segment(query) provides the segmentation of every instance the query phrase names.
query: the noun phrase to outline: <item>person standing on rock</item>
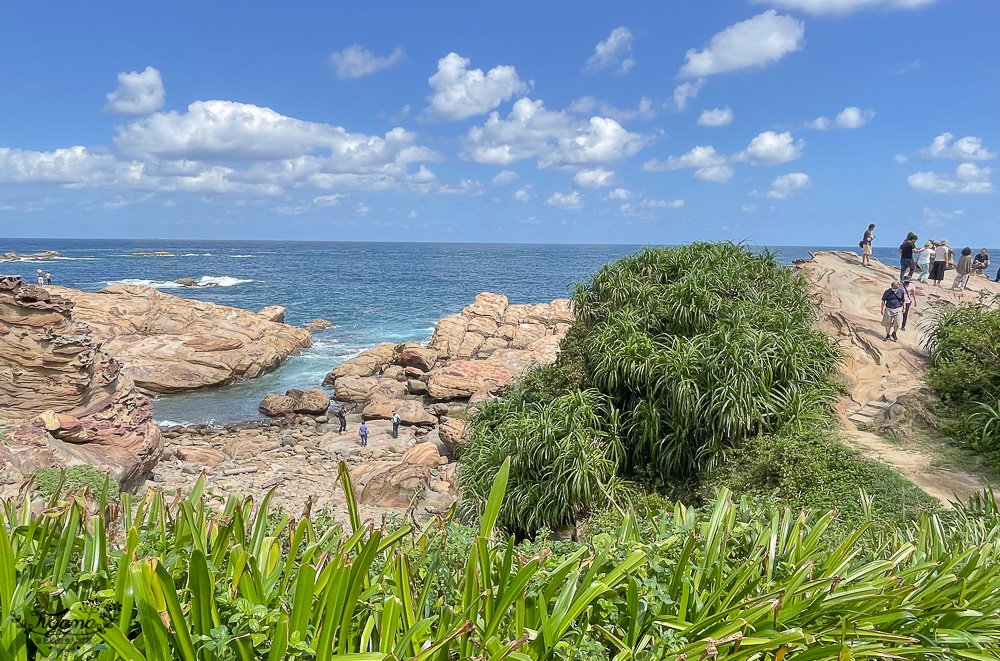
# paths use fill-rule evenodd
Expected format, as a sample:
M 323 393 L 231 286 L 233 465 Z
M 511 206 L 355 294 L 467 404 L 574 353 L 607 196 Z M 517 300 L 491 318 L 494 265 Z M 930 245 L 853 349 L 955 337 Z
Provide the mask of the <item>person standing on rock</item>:
M 49 272 L 45 272 L 45 284 L 47 285 L 51 285 L 52 283 L 51 273 Z
M 931 269 L 930 278 L 934 283 L 934 287 L 940 287 L 944 278 L 949 256 L 951 251 L 947 244 L 947 239 L 942 239 L 934 251 L 934 258 Z
M 909 275 L 903 280 L 901 288 L 904 296 L 904 304 L 902 316 L 902 321 L 900 330 L 905 331 L 909 312 L 912 306 L 914 306 L 916 301 L 916 288 Z
M 44 276 L 42 269 L 37 269 L 37 284 L 40 285 L 45 285 Z
M 859 244 L 862 250 L 862 266 L 866 267 L 870 267 L 870 258 L 872 254 L 872 245 L 875 237 L 874 230 L 876 225 L 872 222 L 864 233 L 863 238 Z
M 345 433 L 347 427 L 346 414 L 345 408 L 342 405 L 336 413 L 339 423 L 339 433 L 341 434 Z
M 895 281 L 891 283 L 891 287 L 884 292 L 881 301 L 882 325 L 887 330 L 883 341 L 898 341 L 897 334 L 902 316 L 904 301 L 904 295 L 900 290 L 900 283 Z
M 368 429 L 366 424 L 363 421 L 359 428 L 360 444 L 362 447 L 366 447 L 368 443 Z
M 965 291 L 972 271 L 972 251 L 970 247 L 964 247 L 961 252 L 961 256 L 956 266 L 956 275 L 952 287 L 953 290 Z
M 913 276 L 915 269 L 914 253 L 922 252 L 914 246 L 918 238 L 916 234 L 910 232 L 907 236 L 905 241 L 899 246 L 900 262 L 900 280 L 903 281 Z
M 930 274 L 930 270 L 934 255 L 934 243 L 931 241 L 926 241 L 923 248 L 919 252 L 919 256 L 917 262 L 920 273 L 919 280 L 922 283 L 926 283 Z
M 399 428 L 401 421 L 401 419 L 398 412 L 394 412 L 392 418 L 392 435 L 394 439 L 398 439 Z

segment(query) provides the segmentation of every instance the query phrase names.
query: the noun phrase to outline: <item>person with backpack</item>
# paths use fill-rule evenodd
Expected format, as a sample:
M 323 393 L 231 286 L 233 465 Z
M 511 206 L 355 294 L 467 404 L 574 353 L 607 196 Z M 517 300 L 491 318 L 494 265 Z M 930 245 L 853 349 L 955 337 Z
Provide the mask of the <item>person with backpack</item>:
M 875 237 L 874 230 L 876 225 L 872 222 L 864 233 L 862 240 L 859 242 L 859 246 L 862 250 L 862 266 L 867 267 L 871 267 L 870 258 L 872 254 L 872 245 Z
M 339 422 L 339 429 L 338 433 L 341 434 L 345 433 L 347 427 L 346 414 L 345 408 L 342 405 L 339 410 L 336 412 L 336 416 Z
M 392 436 L 394 439 L 398 439 L 399 428 L 401 421 L 401 419 L 398 412 L 394 412 L 392 416 Z
M 883 294 L 881 301 L 882 325 L 887 330 L 883 341 L 898 341 L 897 335 L 902 317 L 905 297 L 904 293 L 900 289 L 900 282 L 893 281 L 889 289 L 888 288 Z

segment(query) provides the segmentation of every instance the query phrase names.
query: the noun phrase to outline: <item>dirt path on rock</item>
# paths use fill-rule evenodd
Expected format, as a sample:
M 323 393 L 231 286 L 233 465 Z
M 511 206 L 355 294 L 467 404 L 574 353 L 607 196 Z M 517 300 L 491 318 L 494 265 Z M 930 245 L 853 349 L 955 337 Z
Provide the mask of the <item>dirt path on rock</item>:
M 881 295 L 899 275 L 899 270 L 872 259 L 872 268 L 861 267 L 859 256 L 850 252 L 821 252 L 812 254 L 812 260 L 800 260 L 796 266 L 808 279 L 821 304 L 820 326 L 839 342 L 844 355 L 841 370 L 852 391 L 838 403 L 837 413 L 845 429 L 847 440 L 865 454 L 891 465 L 917 486 L 946 505 L 982 490 L 986 483 L 983 476 L 957 469 L 935 467 L 937 458 L 931 447 L 926 450 L 893 443 L 865 430 L 885 417 L 898 399 L 925 388 L 925 374 L 930 364 L 929 355 L 923 343 L 927 327 L 937 310 L 946 305 L 975 300 L 981 291 L 1000 294 L 1000 286 L 984 277 L 972 276 L 967 292 L 950 290 L 955 271 L 949 271 L 942 288 L 918 283 L 916 300 L 910 311 L 906 330 L 898 334 L 899 342 L 885 342 L 880 313 Z

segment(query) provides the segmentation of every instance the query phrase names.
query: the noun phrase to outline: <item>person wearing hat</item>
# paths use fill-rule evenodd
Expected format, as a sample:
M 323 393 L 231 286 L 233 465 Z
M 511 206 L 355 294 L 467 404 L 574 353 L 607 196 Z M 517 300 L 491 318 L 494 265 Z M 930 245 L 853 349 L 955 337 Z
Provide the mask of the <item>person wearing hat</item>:
M 930 280 L 934 282 L 934 287 L 940 287 L 945 275 L 947 265 L 950 260 L 951 250 L 948 245 L 947 239 L 942 239 L 934 251 L 934 256 L 930 273 Z
M 40 285 L 44 285 L 45 283 L 44 274 L 42 269 L 37 269 L 37 284 Z
M 903 280 L 901 287 L 904 297 L 904 303 L 900 330 L 905 331 L 909 312 L 911 307 L 915 305 L 916 295 L 916 288 L 911 276 L 906 276 Z

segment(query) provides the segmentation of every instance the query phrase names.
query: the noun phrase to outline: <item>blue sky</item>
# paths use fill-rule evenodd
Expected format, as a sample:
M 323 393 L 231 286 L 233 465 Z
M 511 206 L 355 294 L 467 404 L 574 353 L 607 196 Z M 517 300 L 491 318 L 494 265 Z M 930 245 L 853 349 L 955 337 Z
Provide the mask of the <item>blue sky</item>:
M 0 29 L 0 237 L 127 237 L 649 243 L 729 238 L 775 245 L 853 245 L 867 222 L 878 222 L 881 235 L 944 235 L 959 243 L 996 244 L 1000 89 L 1000 2 L 985 0 L 677 0 L 672 2 L 340 3 L 177 2 L 153 8 L 129 3 L 7 3 Z

